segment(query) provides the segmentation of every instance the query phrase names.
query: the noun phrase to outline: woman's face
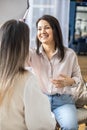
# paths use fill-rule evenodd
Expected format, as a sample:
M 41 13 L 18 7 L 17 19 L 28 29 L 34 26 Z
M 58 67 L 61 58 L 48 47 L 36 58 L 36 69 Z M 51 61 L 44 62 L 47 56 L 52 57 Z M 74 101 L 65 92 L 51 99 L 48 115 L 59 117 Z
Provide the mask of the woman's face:
M 37 36 L 39 40 L 41 43 L 45 43 L 49 44 L 49 43 L 53 42 L 53 31 L 49 23 L 45 20 L 40 20 L 38 23 L 37 32 Z

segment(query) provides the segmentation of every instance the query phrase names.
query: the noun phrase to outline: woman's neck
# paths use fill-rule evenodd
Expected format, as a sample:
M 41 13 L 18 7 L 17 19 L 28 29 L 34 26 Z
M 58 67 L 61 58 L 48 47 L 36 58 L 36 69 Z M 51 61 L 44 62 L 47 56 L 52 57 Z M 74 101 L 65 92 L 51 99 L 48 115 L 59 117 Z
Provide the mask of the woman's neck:
M 53 45 L 43 45 L 44 50 L 49 60 L 50 59 L 51 59 L 52 56 L 55 51 L 55 46 Z

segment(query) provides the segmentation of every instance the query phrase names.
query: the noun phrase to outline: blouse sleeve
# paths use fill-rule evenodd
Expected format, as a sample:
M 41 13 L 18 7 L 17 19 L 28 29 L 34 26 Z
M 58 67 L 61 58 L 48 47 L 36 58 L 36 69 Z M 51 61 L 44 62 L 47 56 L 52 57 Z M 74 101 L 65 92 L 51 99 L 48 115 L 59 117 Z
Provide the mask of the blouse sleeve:
M 81 83 L 82 83 L 82 77 L 80 67 L 78 63 L 78 59 L 75 53 L 74 52 L 73 59 L 73 70 L 72 77 L 75 81 L 76 83 L 75 84 L 76 86 Z M 74 85 L 73 86 L 74 88 Z
M 28 130 L 55 130 L 56 123 L 55 119 L 52 115 L 50 107 L 50 104 L 47 96 L 45 94 L 44 95 L 40 89 L 40 87 L 38 87 L 38 84 L 36 79 L 33 75 L 28 81 L 26 84 L 26 86 L 24 92 L 24 97 L 25 113 L 25 120 Z

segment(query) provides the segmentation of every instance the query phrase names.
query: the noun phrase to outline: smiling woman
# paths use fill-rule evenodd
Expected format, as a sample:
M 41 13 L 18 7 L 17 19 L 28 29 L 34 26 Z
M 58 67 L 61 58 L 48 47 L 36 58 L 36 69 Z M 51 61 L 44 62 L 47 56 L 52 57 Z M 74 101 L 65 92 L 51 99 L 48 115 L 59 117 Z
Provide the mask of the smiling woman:
M 38 77 L 41 87 L 42 92 L 46 94 L 47 95 L 50 102 L 51 107 L 51 111 L 54 113 L 56 120 L 59 124 L 62 129 L 63 130 L 67 129 L 68 130 L 73 130 L 71 129 L 77 130 L 78 128 L 77 116 L 75 104 L 75 100 L 74 99 L 77 93 L 75 94 L 72 90 L 72 88 L 78 88 L 78 86 L 81 82 L 82 84 L 82 78 L 76 54 L 73 50 L 64 46 L 62 33 L 60 25 L 58 19 L 55 17 L 54 16 L 45 14 L 37 20 L 36 25 L 37 30 L 36 41 L 37 46 L 36 49 L 31 49 L 29 54 L 29 61 L 28 59 L 29 64 L 33 69 Z M 72 56 L 72 61 L 71 59 Z

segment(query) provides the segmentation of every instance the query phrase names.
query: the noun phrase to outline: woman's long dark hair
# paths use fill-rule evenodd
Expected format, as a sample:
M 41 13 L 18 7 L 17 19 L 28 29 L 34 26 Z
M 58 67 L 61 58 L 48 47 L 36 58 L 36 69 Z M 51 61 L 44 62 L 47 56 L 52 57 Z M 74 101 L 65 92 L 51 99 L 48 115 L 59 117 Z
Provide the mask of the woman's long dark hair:
M 52 28 L 53 32 L 53 36 L 55 44 L 55 48 L 58 48 L 58 58 L 59 56 L 61 60 L 59 61 L 62 61 L 64 57 L 64 51 L 63 38 L 61 28 L 58 20 L 54 17 L 50 15 L 44 15 L 38 19 L 36 23 L 36 27 L 38 27 L 38 24 L 40 20 L 44 20 L 48 22 Z M 36 38 L 37 50 L 36 51 L 38 55 L 39 53 L 39 48 L 41 44 L 41 43 L 37 37 Z

